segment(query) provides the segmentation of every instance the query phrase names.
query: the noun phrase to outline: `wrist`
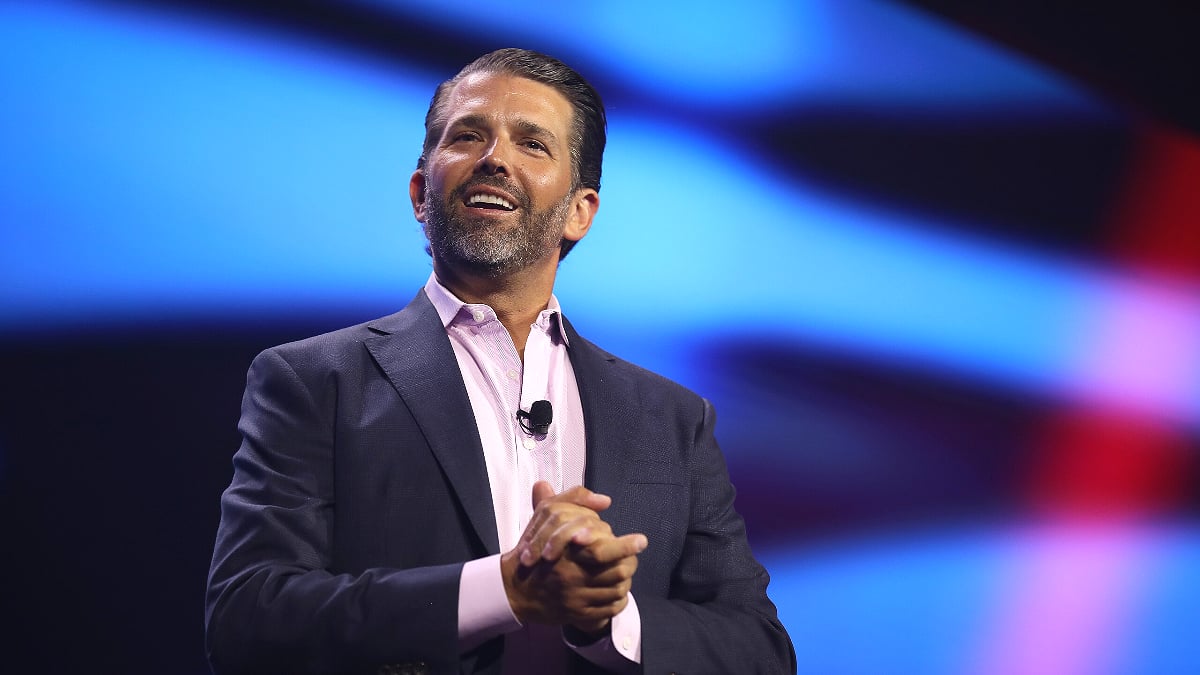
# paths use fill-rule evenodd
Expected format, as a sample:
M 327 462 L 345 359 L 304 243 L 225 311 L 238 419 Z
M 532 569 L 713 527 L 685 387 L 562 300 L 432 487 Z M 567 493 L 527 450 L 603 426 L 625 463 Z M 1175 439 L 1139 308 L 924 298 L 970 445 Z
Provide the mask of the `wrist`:
M 576 647 L 588 646 L 611 635 L 611 619 L 605 619 L 599 626 L 591 625 L 582 627 L 572 624 L 565 624 L 562 628 L 564 637 L 569 644 Z
M 513 615 L 520 624 L 524 625 L 528 623 L 527 618 L 528 608 L 525 597 L 521 593 L 517 585 L 517 577 L 522 570 L 517 557 L 512 550 L 501 555 L 500 560 L 501 575 L 506 597 Z

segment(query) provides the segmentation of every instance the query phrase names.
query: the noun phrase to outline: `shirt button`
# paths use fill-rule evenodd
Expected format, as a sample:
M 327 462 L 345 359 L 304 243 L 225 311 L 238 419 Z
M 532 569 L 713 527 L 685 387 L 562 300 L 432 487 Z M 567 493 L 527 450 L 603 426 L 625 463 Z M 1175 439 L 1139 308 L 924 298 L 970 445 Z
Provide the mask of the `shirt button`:
M 514 381 L 517 380 L 518 376 L 517 372 L 513 369 L 509 369 L 506 374 L 509 379 Z
M 630 636 L 627 635 L 622 638 L 621 642 L 621 646 L 622 650 L 627 651 L 631 649 L 632 641 Z
M 523 445 L 526 450 L 532 450 L 535 448 L 536 444 L 534 440 L 530 438 L 525 438 L 523 441 Z
M 485 317 L 484 311 L 478 310 L 474 310 L 472 314 L 473 319 L 477 322 L 483 322 Z

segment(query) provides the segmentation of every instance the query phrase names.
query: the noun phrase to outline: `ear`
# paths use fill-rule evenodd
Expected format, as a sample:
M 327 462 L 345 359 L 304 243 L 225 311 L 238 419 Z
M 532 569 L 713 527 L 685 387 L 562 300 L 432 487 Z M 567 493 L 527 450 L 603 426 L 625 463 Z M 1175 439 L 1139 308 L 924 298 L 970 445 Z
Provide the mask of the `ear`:
M 598 192 L 590 188 L 580 188 L 575 194 L 570 215 L 564 229 L 563 238 L 573 241 L 578 241 L 586 235 L 590 228 L 600 203 Z
M 418 170 L 414 171 L 410 179 L 410 199 L 412 203 L 414 216 L 417 221 L 423 223 L 425 222 L 426 184 L 426 180 L 422 170 Z

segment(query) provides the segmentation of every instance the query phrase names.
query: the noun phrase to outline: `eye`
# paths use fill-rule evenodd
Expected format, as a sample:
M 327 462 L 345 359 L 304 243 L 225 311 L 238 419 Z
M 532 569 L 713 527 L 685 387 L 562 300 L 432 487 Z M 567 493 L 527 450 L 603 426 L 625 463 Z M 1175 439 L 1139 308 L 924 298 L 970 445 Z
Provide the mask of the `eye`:
M 522 142 L 522 145 L 528 149 L 544 153 L 548 151 L 545 145 L 539 141 L 532 139 L 528 139 Z
M 476 132 L 472 131 L 462 131 L 455 133 L 452 137 L 452 141 L 456 143 L 459 142 L 465 142 L 481 140 L 482 137 Z

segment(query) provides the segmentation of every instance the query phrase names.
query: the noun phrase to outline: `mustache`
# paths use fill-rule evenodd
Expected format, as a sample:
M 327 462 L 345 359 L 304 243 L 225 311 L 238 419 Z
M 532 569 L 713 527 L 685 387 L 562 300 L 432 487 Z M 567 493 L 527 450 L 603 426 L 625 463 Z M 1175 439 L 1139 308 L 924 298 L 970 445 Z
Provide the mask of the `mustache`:
M 453 201 L 462 201 L 469 190 L 481 186 L 485 186 L 503 190 L 517 200 L 519 206 L 525 208 L 529 207 L 527 195 L 524 190 L 517 184 L 508 180 L 492 176 L 478 176 L 466 182 L 455 188 L 451 196 Z

